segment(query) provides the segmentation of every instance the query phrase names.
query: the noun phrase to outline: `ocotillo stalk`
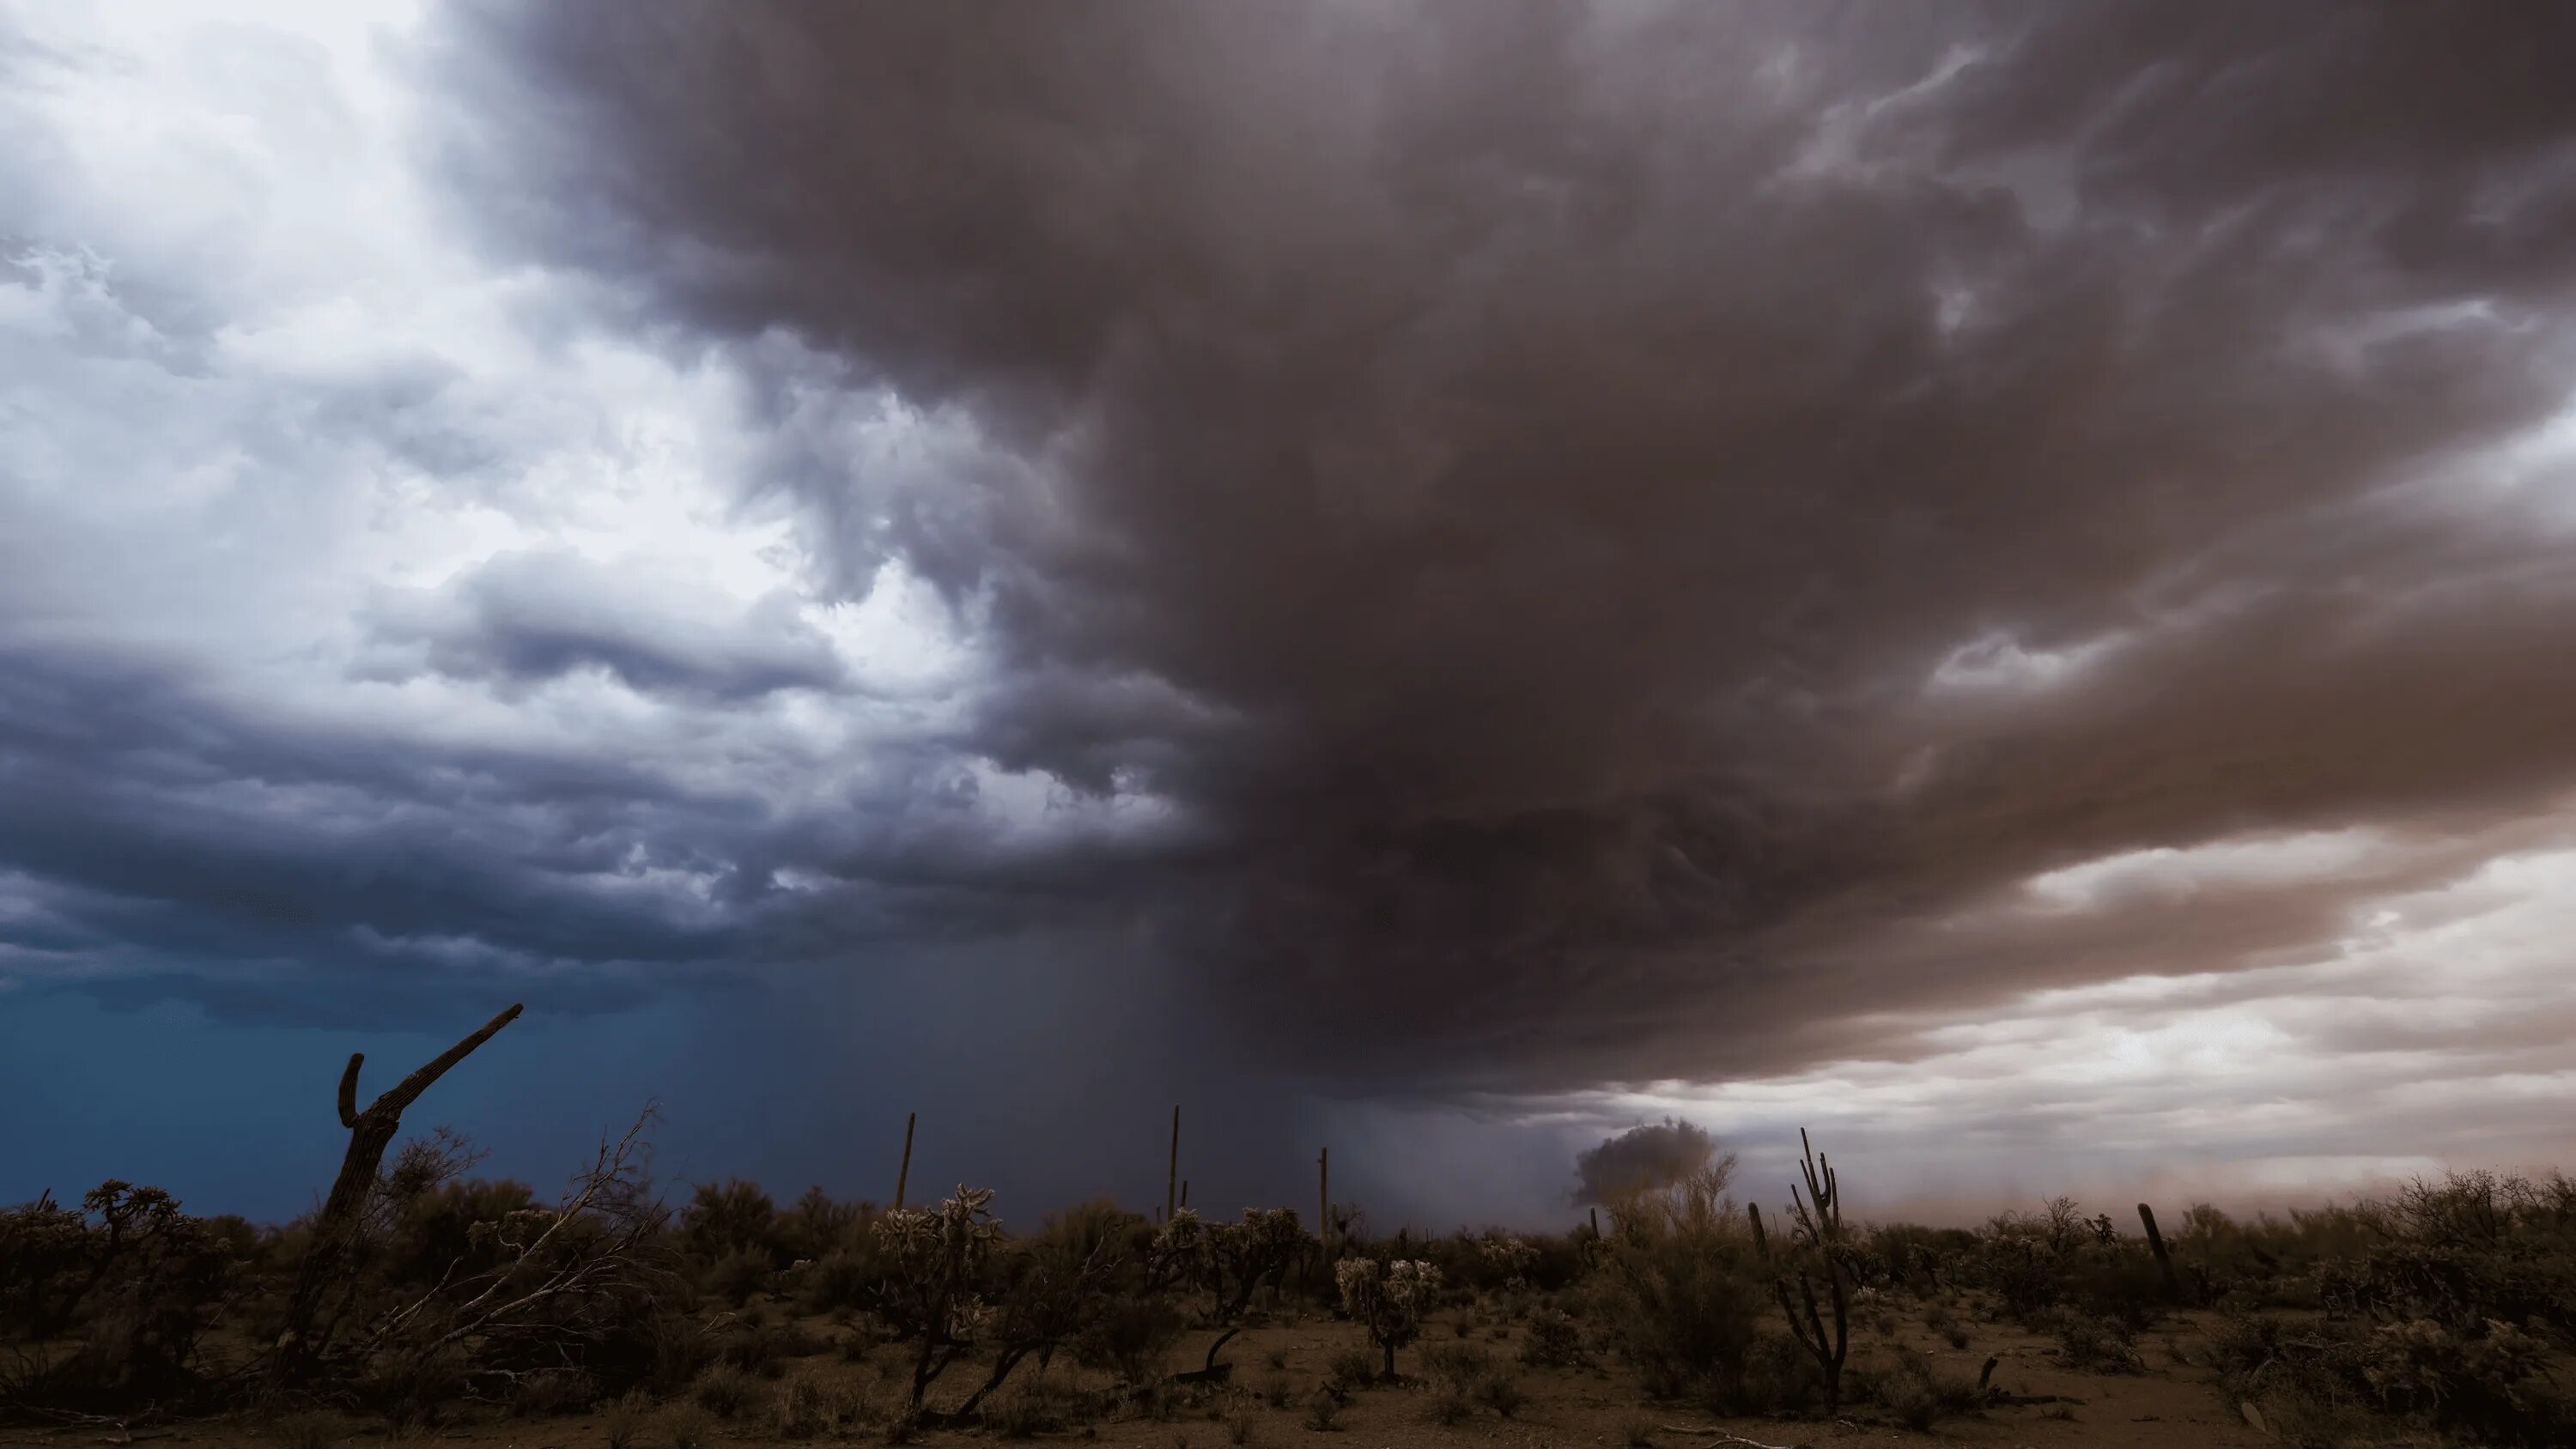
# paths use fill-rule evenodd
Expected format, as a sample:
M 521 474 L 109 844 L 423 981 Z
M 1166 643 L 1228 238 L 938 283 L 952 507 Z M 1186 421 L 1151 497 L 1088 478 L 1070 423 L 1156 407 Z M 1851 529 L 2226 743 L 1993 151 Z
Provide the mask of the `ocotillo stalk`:
M 2178 1292 L 2178 1286 L 2176 1275 L 2150 1206 L 2142 1201 L 2137 1207 L 2148 1241 L 2169 1292 Z
M 376 1182 L 383 1154 L 400 1128 L 400 1115 L 438 1079 L 522 1013 L 522 1005 L 514 1004 L 385 1092 L 362 1111 L 355 1099 L 363 1053 L 351 1055 L 337 1089 L 337 1115 L 351 1136 L 338 1176 L 315 1223 L 290 1299 L 284 1331 L 278 1341 L 278 1378 L 290 1386 L 309 1376 L 324 1345 L 315 1341 L 316 1317 L 323 1299 L 337 1289 L 347 1276 L 364 1206 Z
M 1176 1104 L 1173 1110 L 1169 1154 L 1167 1165 L 1167 1194 L 1164 1209 L 1164 1217 L 1167 1222 L 1173 1217 L 1176 1206 L 1177 1158 L 1180 1129 L 1180 1107 Z
M 1185 1210 L 1189 1204 L 1189 1180 L 1183 1179 L 1180 1184 L 1179 1195 L 1179 1206 Z
M 899 1172 L 897 1189 L 892 1206 L 899 1209 L 904 1206 L 908 1179 L 909 1161 L 912 1154 L 915 1127 L 917 1122 L 917 1112 L 908 1113 L 906 1133 Z

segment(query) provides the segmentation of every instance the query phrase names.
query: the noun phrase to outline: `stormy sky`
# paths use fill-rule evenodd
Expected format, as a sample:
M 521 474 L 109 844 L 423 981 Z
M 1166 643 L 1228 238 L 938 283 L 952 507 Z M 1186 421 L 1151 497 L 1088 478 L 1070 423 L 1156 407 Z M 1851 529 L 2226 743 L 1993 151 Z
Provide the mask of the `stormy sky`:
M 120 1174 L 255 1215 L 302 1208 L 338 1151 L 327 1092 L 347 1050 L 394 1074 L 515 999 L 531 1012 L 416 1110 L 494 1145 L 494 1167 L 539 1179 L 654 1097 L 666 1172 L 883 1196 L 906 1111 L 925 1115 L 919 1178 L 994 1182 L 1021 1214 L 1096 1191 L 1152 1200 L 1172 1101 L 1199 1203 L 1311 1202 L 1315 1147 L 1377 1219 L 1542 1221 L 1570 1212 L 1576 1150 L 1671 1113 L 1706 1126 L 1758 1187 L 1802 1123 L 1836 1154 L 1858 1211 L 1959 1210 L 2034 1194 L 2320 1196 L 2405 1171 L 2576 1157 L 2576 11 L 2560 5 L 1169 3 L 0 6 L 0 1200 Z

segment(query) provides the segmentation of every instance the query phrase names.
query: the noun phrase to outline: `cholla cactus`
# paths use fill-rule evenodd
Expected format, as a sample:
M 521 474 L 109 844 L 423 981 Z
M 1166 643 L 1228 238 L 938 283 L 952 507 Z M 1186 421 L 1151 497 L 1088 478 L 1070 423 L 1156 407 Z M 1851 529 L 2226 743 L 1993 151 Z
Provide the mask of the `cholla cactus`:
M 1437 1297 L 1439 1272 L 1431 1263 L 1417 1260 L 1400 1260 L 1383 1264 L 1368 1258 L 1348 1258 L 1337 1263 L 1334 1276 L 1344 1305 L 1354 1318 L 1362 1322 L 1384 1355 L 1384 1377 L 1395 1377 L 1394 1351 L 1418 1337 L 1423 1315 Z
M 1484 1261 L 1502 1275 L 1506 1289 L 1525 1288 L 1529 1269 L 1537 1262 L 1538 1250 L 1528 1243 L 1515 1237 L 1495 1232 L 1480 1241 L 1477 1247 Z
M 1178 1208 L 1155 1232 L 1151 1246 L 1152 1276 L 1156 1282 L 1194 1287 L 1213 1287 L 1217 1270 L 1216 1235 L 1193 1208 Z
M 1214 1252 L 1222 1272 L 1245 1286 L 1246 1291 L 1261 1279 L 1284 1271 L 1305 1253 L 1309 1241 L 1293 1208 L 1246 1209 L 1239 1223 L 1220 1226 L 1212 1230 Z
M 990 1321 L 990 1309 L 979 1293 L 993 1249 L 1003 1236 L 1000 1222 L 989 1213 L 993 1190 L 962 1186 L 935 1209 L 891 1209 L 876 1219 L 870 1228 L 889 1261 L 876 1304 L 879 1314 L 901 1337 L 918 1343 L 910 1400 L 917 1409 L 930 1382 L 973 1346 Z

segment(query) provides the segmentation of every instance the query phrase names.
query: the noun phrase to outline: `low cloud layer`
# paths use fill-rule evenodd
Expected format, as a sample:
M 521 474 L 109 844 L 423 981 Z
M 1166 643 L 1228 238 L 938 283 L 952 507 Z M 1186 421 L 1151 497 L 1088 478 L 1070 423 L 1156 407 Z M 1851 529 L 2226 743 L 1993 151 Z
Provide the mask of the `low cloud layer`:
M 1048 963 L 1074 983 L 1065 1031 L 1406 1112 L 1431 1101 L 1524 1123 L 1560 1184 L 1568 1147 L 1666 1110 L 1758 1137 L 1795 1114 L 1995 1113 L 2049 1071 L 2012 1032 L 2074 1009 L 2178 1094 L 2111 1174 L 2186 1140 L 2229 1076 L 2190 1062 L 2213 1040 L 2292 1061 L 2260 1089 L 2328 1114 L 2299 1131 L 2351 1161 L 2425 1149 L 2412 1109 L 2330 1107 L 2356 1071 L 2493 1096 L 2502 1153 L 2548 1151 L 2576 1077 L 2564 1047 L 2514 1029 L 2576 1010 L 2526 904 L 2576 831 L 2575 569 L 2576 23 L 2559 7 L 2046 6 L 1103 5 L 1067 8 L 465 4 L 227 19 L 19 17 L 1 28 L 0 306 L 0 685 L 0 970 L 13 985 L 198 1001 L 243 1020 L 384 1021 L 467 991 L 598 1013 L 736 981 L 841 982 L 972 958 L 905 1006 L 1041 1028 L 988 983 Z

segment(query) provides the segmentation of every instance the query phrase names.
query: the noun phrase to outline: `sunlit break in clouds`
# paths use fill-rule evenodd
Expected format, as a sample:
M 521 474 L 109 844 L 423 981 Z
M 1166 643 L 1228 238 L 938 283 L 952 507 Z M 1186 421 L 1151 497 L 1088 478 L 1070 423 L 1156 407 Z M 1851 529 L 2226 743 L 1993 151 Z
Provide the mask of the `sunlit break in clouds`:
M 436 1110 L 530 1175 L 658 1097 L 666 1171 L 884 1196 L 906 1112 L 924 1114 L 918 1181 L 988 1180 L 1023 1204 L 1160 1191 L 1165 1114 L 1183 1102 L 1200 1203 L 1311 1202 L 1316 1145 L 1380 1223 L 1563 1219 L 1579 1147 L 1673 1113 L 1769 1177 L 1801 1124 L 1867 1170 L 1865 1212 L 1976 1210 L 2048 1192 L 2302 1200 L 2438 1167 L 2565 1162 L 2576 1135 L 2576 11 L 2563 6 L 1578 4 L 283 4 L 0 6 L 0 1103 L 0 1198 L 150 1170 L 202 1207 L 287 1215 L 328 1175 L 330 1078 L 348 1051 L 419 1056 L 518 999 L 530 1016 L 442 1090 Z

